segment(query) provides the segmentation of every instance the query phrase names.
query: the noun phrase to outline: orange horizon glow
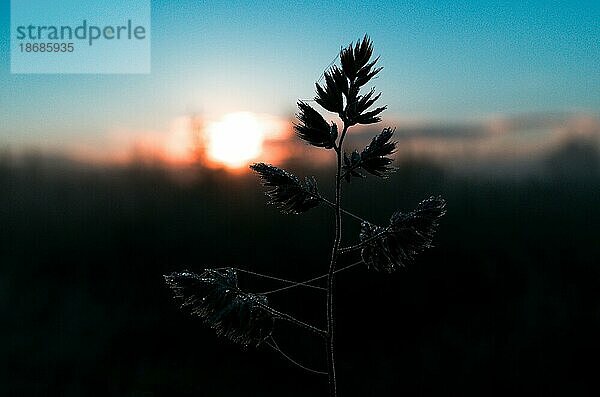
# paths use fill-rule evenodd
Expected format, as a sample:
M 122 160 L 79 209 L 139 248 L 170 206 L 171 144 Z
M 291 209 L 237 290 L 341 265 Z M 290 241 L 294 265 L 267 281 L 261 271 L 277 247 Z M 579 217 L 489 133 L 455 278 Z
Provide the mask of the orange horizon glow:
M 310 165 L 317 166 L 329 164 L 332 156 L 326 151 L 314 150 L 294 136 L 291 120 L 272 115 L 248 112 L 230 112 L 218 118 L 208 118 L 190 115 L 176 117 L 162 130 L 140 130 L 118 129 L 108 130 L 102 137 L 48 147 L 43 151 L 60 155 L 66 155 L 74 160 L 92 164 L 107 165 L 125 165 L 138 162 L 182 168 L 199 166 L 236 173 L 246 170 L 248 165 L 254 162 L 263 162 L 278 165 L 294 159 L 310 159 Z M 396 158 L 422 156 L 441 161 L 460 158 L 481 159 L 512 159 L 543 155 L 559 148 L 572 139 L 585 139 L 600 145 L 600 119 L 592 115 L 581 114 L 558 120 L 534 120 L 533 127 L 519 120 L 495 118 L 485 123 L 465 125 L 480 129 L 478 135 L 461 137 L 438 135 L 436 126 L 432 135 L 427 134 L 427 125 L 422 127 L 423 133 L 404 135 Z M 348 148 L 363 147 L 371 140 L 370 131 L 359 130 L 348 138 Z
M 254 161 L 275 162 L 284 160 L 291 156 L 292 151 L 287 144 L 291 134 L 288 121 L 272 115 L 247 112 L 231 112 L 213 120 L 192 116 L 181 116 L 172 120 L 167 131 L 132 131 L 117 129 L 108 132 L 102 141 L 74 144 L 68 150 L 70 157 L 80 161 L 99 164 L 126 164 L 138 161 L 164 164 L 177 167 L 198 164 L 211 168 L 222 168 L 235 172 L 245 168 Z

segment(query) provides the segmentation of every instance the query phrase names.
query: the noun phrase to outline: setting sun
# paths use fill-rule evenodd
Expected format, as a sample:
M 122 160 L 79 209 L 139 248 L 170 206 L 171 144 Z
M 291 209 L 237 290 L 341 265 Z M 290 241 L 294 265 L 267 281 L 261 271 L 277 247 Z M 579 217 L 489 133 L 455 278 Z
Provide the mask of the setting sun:
M 250 112 L 239 112 L 225 115 L 222 119 L 207 126 L 207 155 L 210 160 L 234 168 L 244 166 L 250 161 L 258 157 L 262 152 L 266 126 L 263 125 L 260 119 Z

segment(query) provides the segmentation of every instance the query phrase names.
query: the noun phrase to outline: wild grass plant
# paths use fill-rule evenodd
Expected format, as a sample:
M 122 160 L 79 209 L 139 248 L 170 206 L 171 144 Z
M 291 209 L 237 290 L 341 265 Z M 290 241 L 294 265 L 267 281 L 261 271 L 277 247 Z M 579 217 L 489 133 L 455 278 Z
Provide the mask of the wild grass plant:
M 395 170 L 391 156 L 395 152 L 397 144 L 393 139 L 395 129 L 387 127 L 371 139 L 370 144 L 361 150 L 345 151 L 344 141 L 353 126 L 379 123 L 386 106 L 373 107 L 381 95 L 372 88 L 365 90 L 365 86 L 383 70 L 377 65 L 379 58 L 373 58 L 373 46 L 369 36 L 344 48 L 339 52 L 340 65 L 331 66 L 316 85 L 315 103 L 326 111 L 336 115 L 338 120 L 329 122 L 307 101 L 299 101 L 297 119 L 294 128 L 298 137 L 314 147 L 330 151 L 335 161 L 335 198 L 327 198 L 319 190 L 316 177 L 301 178 L 285 170 L 269 164 L 257 163 L 250 166 L 260 177 L 267 190 L 268 203 L 274 205 L 284 214 L 300 214 L 320 205 L 332 207 L 335 229 L 326 274 L 299 282 L 254 272 L 250 270 L 230 267 L 205 269 L 198 273 L 190 271 L 177 272 L 166 275 L 165 279 L 181 309 L 199 318 L 219 335 L 245 347 L 268 346 L 296 365 L 308 371 L 328 377 L 329 397 L 337 396 L 335 333 L 336 274 L 362 265 L 370 271 L 392 273 L 414 262 L 418 254 L 431 247 L 440 218 L 446 213 L 446 201 L 440 197 L 431 197 L 422 201 L 411 211 L 395 211 L 386 225 L 378 225 L 363 218 L 342 207 L 342 185 L 369 175 L 387 179 Z M 327 365 L 325 370 L 313 369 L 301 364 L 280 349 L 275 339 L 274 328 L 276 321 L 286 321 L 319 336 L 323 341 Z M 301 287 L 321 290 L 324 295 L 324 327 L 315 326 L 277 309 L 269 302 L 268 294 Z M 264 292 L 251 292 L 241 289 L 238 280 L 238 272 L 273 280 L 285 284 L 280 288 Z M 342 247 L 343 217 L 360 222 L 361 228 L 355 244 Z M 341 255 L 349 255 L 360 251 L 360 260 L 345 266 L 338 266 Z

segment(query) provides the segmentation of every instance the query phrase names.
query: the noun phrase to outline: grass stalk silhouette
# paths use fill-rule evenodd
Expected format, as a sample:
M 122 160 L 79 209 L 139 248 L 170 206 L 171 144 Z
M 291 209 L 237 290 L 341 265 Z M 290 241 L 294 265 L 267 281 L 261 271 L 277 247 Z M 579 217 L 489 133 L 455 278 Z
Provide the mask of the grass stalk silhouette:
M 373 88 L 361 95 L 361 89 L 383 69 L 375 66 L 379 58 L 372 59 L 373 47 L 370 38 L 365 35 L 363 39 L 342 49 L 339 54 L 341 67 L 334 65 L 335 59 L 316 84 L 315 102 L 327 111 L 336 114 L 343 124 L 340 134 L 336 122 L 327 122 L 320 113 L 304 101 L 298 101 L 298 121 L 294 126 L 297 136 L 313 146 L 334 151 L 336 168 L 335 179 L 335 196 L 333 201 L 321 196 L 314 177 L 300 178 L 286 170 L 264 163 L 257 163 L 250 166 L 260 177 L 267 190 L 268 203 L 277 206 L 284 214 L 300 214 L 323 203 L 334 210 L 335 230 L 327 273 L 300 282 L 231 267 L 204 270 L 201 274 L 185 271 L 164 276 L 182 310 L 200 318 L 219 335 L 246 346 L 268 346 L 294 365 L 310 372 L 328 376 L 329 397 L 335 397 L 337 393 L 335 342 L 336 324 L 335 320 L 336 274 L 363 264 L 370 270 L 391 273 L 413 262 L 417 254 L 430 247 L 440 218 L 446 213 L 446 201 L 440 197 L 429 197 L 410 212 L 395 211 L 386 226 L 378 226 L 341 207 L 342 182 L 365 177 L 365 173 L 385 179 L 395 170 L 390 157 L 395 151 L 397 142 L 391 140 L 395 130 L 386 127 L 361 151 L 355 150 L 350 153 L 344 152 L 344 141 L 352 126 L 378 123 L 386 106 L 369 110 L 380 97 Z M 275 321 L 280 320 L 293 324 L 324 339 L 326 346 L 327 371 L 323 371 L 306 367 L 281 350 L 273 335 Z M 326 328 L 322 329 L 272 307 L 266 296 L 298 287 L 326 291 Z M 279 288 L 261 292 L 245 292 L 238 286 L 238 272 L 287 284 Z M 342 228 L 343 214 L 361 223 L 359 242 L 342 248 Z M 360 250 L 361 260 L 338 269 L 339 256 Z M 314 283 L 323 279 L 327 280 L 325 288 Z

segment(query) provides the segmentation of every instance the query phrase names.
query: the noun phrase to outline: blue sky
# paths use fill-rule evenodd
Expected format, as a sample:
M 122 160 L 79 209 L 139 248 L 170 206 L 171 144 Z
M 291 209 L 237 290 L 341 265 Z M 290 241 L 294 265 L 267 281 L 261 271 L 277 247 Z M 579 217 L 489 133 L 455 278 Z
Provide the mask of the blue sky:
M 114 128 L 161 130 L 175 117 L 192 111 L 214 116 L 233 111 L 250 111 L 287 117 L 294 112 L 296 99 L 314 96 L 314 82 L 342 46 L 368 33 L 373 39 L 384 69 L 375 83 L 389 109 L 384 118 L 449 121 L 479 118 L 494 114 L 513 114 L 535 112 L 600 112 L 600 1 L 524 1 L 494 2 L 428 1 L 324 2 L 218 2 L 196 1 L 152 1 L 152 72 L 148 75 L 11 75 L 9 53 L 9 1 L 2 1 L 0 12 L 0 144 L 19 145 L 23 143 L 54 144 L 93 136 Z

